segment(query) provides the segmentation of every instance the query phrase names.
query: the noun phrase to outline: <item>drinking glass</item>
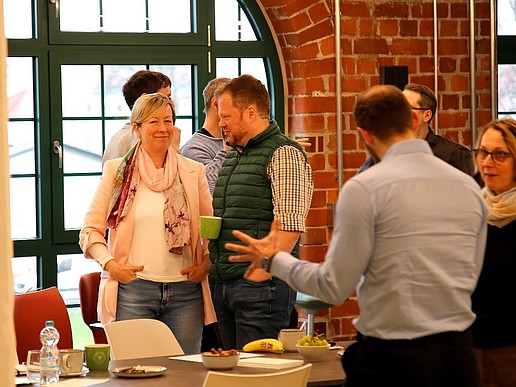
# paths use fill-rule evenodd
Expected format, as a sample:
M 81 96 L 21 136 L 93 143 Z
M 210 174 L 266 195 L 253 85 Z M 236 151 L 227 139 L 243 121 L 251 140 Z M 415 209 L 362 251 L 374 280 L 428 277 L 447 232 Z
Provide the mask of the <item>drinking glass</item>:
M 27 364 L 26 362 L 27 370 L 27 377 L 30 382 L 35 383 L 39 383 L 40 379 L 40 350 L 29 350 L 27 356 Z

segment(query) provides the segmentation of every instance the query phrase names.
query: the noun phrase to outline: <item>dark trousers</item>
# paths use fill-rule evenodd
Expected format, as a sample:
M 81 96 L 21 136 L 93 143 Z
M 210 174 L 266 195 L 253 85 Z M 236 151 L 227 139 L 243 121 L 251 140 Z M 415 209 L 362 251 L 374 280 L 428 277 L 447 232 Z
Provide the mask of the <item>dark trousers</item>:
M 445 332 L 411 340 L 385 340 L 358 335 L 357 342 L 348 347 L 344 353 L 342 360 L 342 364 L 346 374 L 345 387 L 363 387 L 380 386 L 413 387 L 478 387 L 478 380 L 476 363 L 471 341 L 471 335 L 469 330 L 464 332 Z
M 217 350 L 221 346 L 218 334 L 218 328 L 217 323 L 213 323 L 205 326 L 203 328 L 201 346 L 201 352 L 209 352 L 212 348 Z
M 204 325 L 202 333 L 201 348 L 201 352 L 209 352 L 212 348 L 216 350 L 221 347 L 221 345 L 218 330 L 218 324 L 216 321 L 215 323 Z M 213 294 L 213 285 L 209 277 L 209 284 L 211 293 Z

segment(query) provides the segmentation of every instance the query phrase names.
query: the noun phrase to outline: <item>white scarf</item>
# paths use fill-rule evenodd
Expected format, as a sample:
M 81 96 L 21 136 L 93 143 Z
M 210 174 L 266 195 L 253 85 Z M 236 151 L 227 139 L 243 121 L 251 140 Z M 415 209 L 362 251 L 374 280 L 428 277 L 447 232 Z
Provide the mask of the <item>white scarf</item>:
M 516 187 L 498 195 L 486 187 L 484 187 L 483 191 L 489 210 L 488 224 L 497 226 L 501 228 L 510 223 L 516 219 Z

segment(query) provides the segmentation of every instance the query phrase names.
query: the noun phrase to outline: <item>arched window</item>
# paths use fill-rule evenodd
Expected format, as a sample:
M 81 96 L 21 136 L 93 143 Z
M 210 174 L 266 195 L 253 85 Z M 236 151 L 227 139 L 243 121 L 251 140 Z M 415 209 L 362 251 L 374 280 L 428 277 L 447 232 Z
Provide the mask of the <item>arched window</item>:
M 8 39 L 9 56 L 7 62 L 9 109 L 8 135 L 10 152 L 12 237 L 15 241 L 14 269 L 16 292 L 23 292 L 31 288 L 57 285 L 69 305 L 78 305 L 77 283 L 81 273 L 99 269 L 95 262 L 84 259 L 78 247 L 78 232 L 101 175 L 101 155 L 112 134 L 124 125 L 130 113 L 121 91 L 122 86 L 135 71 L 146 68 L 166 73 L 172 79 L 172 90 L 184 144 L 203 121 L 202 90 L 209 80 L 219 76 L 234 77 L 248 72 L 266 83 L 272 98 L 272 116 L 284 127 L 284 87 L 280 64 L 273 37 L 263 13 L 254 0 L 217 0 L 54 0 L 44 1 L 22 0 L 4 0 L 5 32 Z

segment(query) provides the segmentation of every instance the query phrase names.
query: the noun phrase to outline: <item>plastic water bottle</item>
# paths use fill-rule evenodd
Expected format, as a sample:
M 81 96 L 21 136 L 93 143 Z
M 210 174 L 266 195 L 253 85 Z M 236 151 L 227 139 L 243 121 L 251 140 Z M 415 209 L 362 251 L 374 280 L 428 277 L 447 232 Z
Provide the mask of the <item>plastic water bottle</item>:
M 58 331 L 54 326 L 54 321 L 46 321 L 45 326 L 40 333 L 40 339 L 42 346 L 40 353 L 40 385 L 47 385 L 53 383 L 57 383 L 59 380 L 59 351 L 57 346 L 60 336 Z

